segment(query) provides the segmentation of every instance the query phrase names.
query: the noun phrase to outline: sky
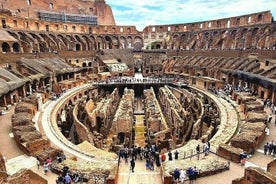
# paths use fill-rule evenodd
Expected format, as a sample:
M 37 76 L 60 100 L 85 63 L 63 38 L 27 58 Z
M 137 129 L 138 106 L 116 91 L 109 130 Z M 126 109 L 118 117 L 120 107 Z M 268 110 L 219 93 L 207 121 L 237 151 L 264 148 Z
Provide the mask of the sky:
M 276 0 L 170 0 L 105 0 L 106 4 L 110 5 L 112 9 L 114 17 L 115 17 L 116 25 L 130 25 L 135 26 L 140 32 L 144 28 L 149 25 L 160 25 L 169 24 L 188 23 L 211 20 L 231 17 L 243 15 L 265 11 L 270 10 L 275 21 L 276 19 Z

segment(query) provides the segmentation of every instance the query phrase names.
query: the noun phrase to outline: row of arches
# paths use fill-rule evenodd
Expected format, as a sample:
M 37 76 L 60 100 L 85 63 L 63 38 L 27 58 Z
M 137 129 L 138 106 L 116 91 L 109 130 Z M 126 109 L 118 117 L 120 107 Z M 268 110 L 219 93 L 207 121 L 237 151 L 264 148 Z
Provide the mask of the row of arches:
M 20 52 L 20 45 L 16 42 L 2 42 L 2 46 L 1 49 L 2 47 L 2 52 L 5 53 L 9 53 L 11 52 L 16 53 Z
M 218 49 L 222 50 L 229 49 L 261 49 L 268 48 L 272 49 L 272 48 L 276 47 L 276 40 L 273 38 L 275 34 L 276 27 L 275 23 L 270 25 L 264 25 L 257 27 L 256 26 L 252 27 L 246 27 L 216 30 L 208 31 L 197 32 L 173 33 L 172 37 L 168 43 L 171 49 L 197 50 Z M 160 47 L 164 47 L 164 44 Z
M 123 49 L 130 48 L 140 50 L 143 46 L 143 38 L 139 35 L 120 36 L 118 35 L 99 35 L 77 34 L 63 34 L 47 33 L 31 32 L 15 31 L 9 30 L 8 33 L 16 39 L 17 39 L 20 44 L 16 45 L 14 50 L 18 52 L 29 53 L 36 51 L 37 52 L 49 52 L 65 50 L 66 51 L 83 51 L 105 49 Z M 6 44 L 2 47 L 6 52 L 10 52 L 11 45 L 9 48 Z

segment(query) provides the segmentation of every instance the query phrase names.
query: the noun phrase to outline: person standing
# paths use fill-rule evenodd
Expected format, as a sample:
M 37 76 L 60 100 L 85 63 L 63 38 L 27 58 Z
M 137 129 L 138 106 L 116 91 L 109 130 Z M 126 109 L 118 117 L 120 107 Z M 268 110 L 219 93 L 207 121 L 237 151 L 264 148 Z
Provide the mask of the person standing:
M 168 160 L 171 161 L 172 161 L 172 155 L 171 151 L 169 151 L 168 156 Z
M 38 155 L 36 158 L 37 169 L 39 170 L 40 166 L 40 163 Z
M 180 178 L 181 184 L 185 184 L 184 183 L 186 176 L 186 171 L 182 169 L 180 171 Z
M 173 171 L 174 182 L 177 183 L 178 183 L 178 182 L 180 178 L 180 173 L 178 168 L 175 168 L 174 173 Z
M 267 142 L 264 146 L 264 155 L 268 155 L 267 154 L 269 147 L 269 143 Z
M 161 156 L 161 161 L 164 162 L 165 162 L 166 158 L 166 156 L 163 152 Z
M 65 179 L 65 184 L 70 184 L 71 182 L 71 178 L 68 173 L 67 173 L 64 179 Z
M 200 152 L 200 145 L 198 144 L 196 148 L 197 156 L 197 160 L 199 160 Z
M 177 150 L 174 152 L 175 160 L 179 159 L 178 158 L 179 152 Z
M 130 160 L 131 168 L 132 172 L 134 172 L 135 165 L 135 161 L 133 157 L 131 161 Z
M 48 172 L 48 165 L 46 161 L 46 159 L 43 165 L 44 173 L 46 176 Z

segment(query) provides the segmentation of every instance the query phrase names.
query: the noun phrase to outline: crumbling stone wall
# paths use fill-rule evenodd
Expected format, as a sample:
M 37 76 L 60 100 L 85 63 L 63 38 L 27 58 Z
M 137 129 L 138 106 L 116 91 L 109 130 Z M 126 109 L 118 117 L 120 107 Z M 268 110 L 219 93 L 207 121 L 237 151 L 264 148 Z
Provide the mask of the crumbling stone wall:
M 241 154 L 243 150 L 239 148 L 235 148 L 235 147 L 225 144 L 220 144 L 217 151 L 217 154 L 222 157 L 228 160 L 238 163 L 240 163 L 240 152 Z
M 276 183 L 276 176 L 271 173 L 267 172 L 260 168 L 256 167 L 247 167 L 245 170 L 245 172 L 244 177 L 236 179 L 232 181 L 232 184 L 245 184 L 258 183 L 263 184 L 267 183 L 268 184 L 272 184 Z

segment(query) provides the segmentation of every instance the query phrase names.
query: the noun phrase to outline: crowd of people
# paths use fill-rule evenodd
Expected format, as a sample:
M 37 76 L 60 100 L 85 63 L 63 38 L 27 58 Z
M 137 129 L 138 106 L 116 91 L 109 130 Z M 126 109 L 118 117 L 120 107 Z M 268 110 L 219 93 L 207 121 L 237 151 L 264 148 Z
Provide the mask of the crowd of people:
M 182 169 L 175 168 L 172 174 L 173 176 L 173 182 L 175 183 L 179 183 L 184 184 L 185 180 L 189 179 L 189 183 L 192 184 L 196 180 L 199 173 L 199 172 L 195 165 L 194 167 L 188 167 L 186 170 Z
M 266 143 L 264 146 L 264 154 L 267 155 L 271 155 L 275 157 L 276 155 L 276 142 L 273 141 L 275 140 L 271 140 L 271 141 Z

